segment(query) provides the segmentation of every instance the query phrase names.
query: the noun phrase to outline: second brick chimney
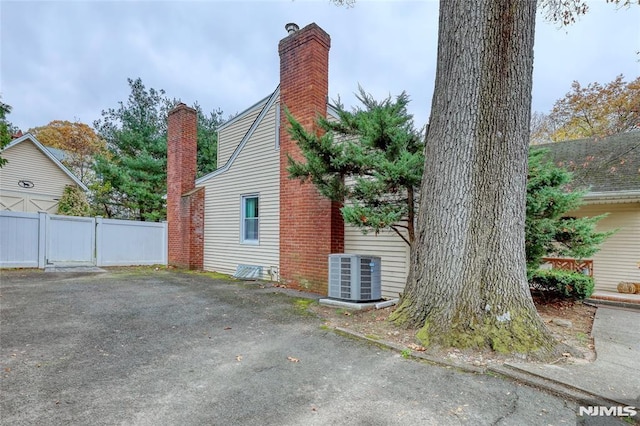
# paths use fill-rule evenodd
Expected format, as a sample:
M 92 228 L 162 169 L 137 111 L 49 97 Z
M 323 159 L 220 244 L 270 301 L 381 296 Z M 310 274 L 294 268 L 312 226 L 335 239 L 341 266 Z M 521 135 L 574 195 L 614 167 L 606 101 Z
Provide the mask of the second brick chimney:
M 197 115 L 194 109 L 180 103 L 168 113 L 167 146 L 167 210 L 168 232 L 168 263 L 174 266 L 195 269 L 202 269 L 203 263 L 204 188 L 195 188 L 195 184 L 197 165 Z
M 287 169 L 287 154 L 299 162 L 305 158 L 286 130 L 289 126 L 286 115 L 282 110 L 280 140 L 280 276 L 287 284 L 326 295 L 327 287 L 327 255 L 344 251 L 344 224 L 339 210 L 340 205 L 321 196 L 312 184 L 289 179 Z M 294 24 L 287 24 L 288 36 L 279 42 L 280 68 L 280 98 L 281 108 L 286 108 L 307 130 L 316 129 L 315 119 L 319 115 L 326 117 L 328 93 L 328 57 L 330 46 L 330 36 L 313 22 L 301 30 Z

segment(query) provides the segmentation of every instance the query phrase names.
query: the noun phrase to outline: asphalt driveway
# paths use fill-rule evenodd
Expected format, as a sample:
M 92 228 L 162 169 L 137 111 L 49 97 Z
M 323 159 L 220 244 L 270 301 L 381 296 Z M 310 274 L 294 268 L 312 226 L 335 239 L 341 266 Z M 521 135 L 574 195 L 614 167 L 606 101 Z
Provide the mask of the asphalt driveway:
M 44 273 L 40 271 L 0 271 L 0 420 L 5 425 L 100 425 L 318 425 L 331 424 L 378 425 L 409 424 L 432 425 L 461 424 L 548 425 L 576 423 L 576 404 L 501 378 L 470 374 L 402 358 L 398 353 L 339 335 L 322 327 L 321 320 L 305 312 L 304 304 L 272 287 L 263 289 L 256 283 L 240 283 L 212 279 L 206 275 L 147 269 L 129 269 L 96 273 Z

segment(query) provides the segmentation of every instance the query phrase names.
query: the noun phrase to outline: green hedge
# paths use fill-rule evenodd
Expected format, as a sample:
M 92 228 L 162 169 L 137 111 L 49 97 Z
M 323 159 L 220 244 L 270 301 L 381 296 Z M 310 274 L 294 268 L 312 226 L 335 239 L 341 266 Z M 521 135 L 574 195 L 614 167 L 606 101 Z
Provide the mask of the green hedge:
M 538 290 L 545 292 L 553 292 L 562 297 L 581 300 L 589 297 L 593 293 L 594 287 L 594 281 L 592 277 L 585 275 L 576 272 L 558 269 L 553 269 L 549 270 L 537 270 L 533 275 L 530 281 L 531 289 Z

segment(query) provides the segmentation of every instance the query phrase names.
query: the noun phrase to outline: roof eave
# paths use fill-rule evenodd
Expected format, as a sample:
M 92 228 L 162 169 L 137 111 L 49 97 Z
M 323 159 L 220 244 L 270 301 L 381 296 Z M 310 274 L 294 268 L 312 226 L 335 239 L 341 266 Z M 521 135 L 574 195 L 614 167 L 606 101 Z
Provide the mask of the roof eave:
M 627 190 L 623 191 L 590 192 L 583 197 L 586 204 L 622 203 L 629 203 L 640 202 L 640 190 Z

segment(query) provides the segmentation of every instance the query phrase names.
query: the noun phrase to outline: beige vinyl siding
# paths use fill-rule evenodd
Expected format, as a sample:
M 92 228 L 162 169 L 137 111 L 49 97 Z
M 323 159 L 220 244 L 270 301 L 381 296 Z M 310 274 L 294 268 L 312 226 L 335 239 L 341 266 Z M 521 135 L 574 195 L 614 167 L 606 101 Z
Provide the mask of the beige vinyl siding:
M 74 181 L 32 143 L 28 139 L 3 151 L 2 156 L 9 161 L 0 170 L 0 209 L 4 210 L 34 212 L 42 210 L 56 213 L 58 200 L 62 196 L 65 185 L 75 185 Z M 17 183 L 21 180 L 28 180 L 34 183 L 33 188 L 21 188 Z
M 380 232 L 377 236 L 373 233 L 363 234 L 360 229 L 349 225 L 345 225 L 345 253 L 373 255 L 381 257 L 381 284 L 382 296 L 385 298 L 397 298 L 404 290 L 406 279 L 408 273 L 409 257 L 409 247 L 394 231 L 386 231 Z
M 603 231 L 618 229 L 616 233 L 609 237 L 602 245 L 600 251 L 593 256 L 594 266 L 595 289 L 602 291 L 617 291 L 617 284 L 623 281 L 640 282 L 640 270 L 638 262 L 640 262 L 640 203 L 612 204 L 598 204 L 586 205 L 569 215 L 577 217 L 596 216 L 605 213 L 610 213 L 607 217 L 598 222 L 596 230 Z
M 205 187 L 205 218 L 204 269 L 230 274 L 234 273 L 239 264 L 263 266 L 263 279 L 272 279 L 268 274 L 269 267 L 279 267 L 279 150 L 275 150 L 275 107 L 274 103 L 234 161 L 230 169 L 198 185 Z M 259 197 L 259 245 L 240 244 L 241 218 L 241 196 L 256 193 Z M 245 133 L 233 128 L 226 129 L 226 135 L 235 135 L 232 145 L 237 146 L 254 120 L 243 121 L 230 125 L 244 128 L 248 121 Z M 222 144 L 229 141 L 221 140 Z
M 266 103 L 266 100 L 246 111 L 244 116 L 238 118 L 232 123 L 227 126 L 223 126 L 219 131 L 218 138 L 217 165 L 218 168 L 224 166 L 231 156 L 244 136 L 247 132 L 259 114 Z

